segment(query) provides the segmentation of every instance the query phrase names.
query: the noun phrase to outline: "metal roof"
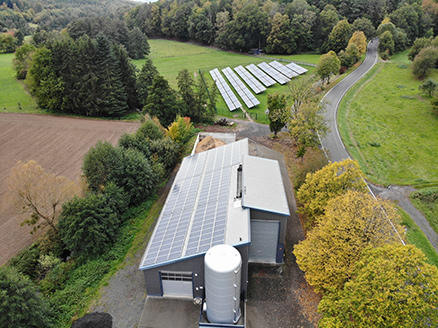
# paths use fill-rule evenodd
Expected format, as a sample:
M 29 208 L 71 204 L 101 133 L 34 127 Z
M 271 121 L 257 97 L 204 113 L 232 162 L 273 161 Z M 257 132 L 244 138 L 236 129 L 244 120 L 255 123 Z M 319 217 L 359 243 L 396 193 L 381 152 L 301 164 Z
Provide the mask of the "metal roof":
M 278 161 L 264 158 L 246 155 L 243 160 L 242 181 L 243 186 L 242 205 L 247 208 L 255 209 L 279 214 L 288 216 L 290 215 L 289 208 L 281 175 L 280 168 Z
M 160 266 L 203 254 L 211 247 L 218 244 L 227 244 L 236 246 L 250 242 L 249 223 L 249 210 L 241 206 L 241 199 L 234 198 L 237 192 L 237 170 L 243 159 L 248 153 L 248 139 L 242 140 L 184 158 L 160 215 L 155 228 L 140 264 L 140 269 L 144 270 Z

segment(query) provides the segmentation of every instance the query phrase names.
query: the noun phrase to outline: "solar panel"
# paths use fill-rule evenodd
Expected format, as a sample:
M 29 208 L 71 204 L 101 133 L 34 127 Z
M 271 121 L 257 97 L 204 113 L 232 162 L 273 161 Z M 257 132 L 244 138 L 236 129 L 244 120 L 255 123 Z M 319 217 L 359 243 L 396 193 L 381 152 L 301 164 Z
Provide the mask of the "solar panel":
M 242 65 L 235 67 L 234 69 L 237 73 L 253 91 L 257 94 L 264 92 L 266 89 L 256 78 L 247 71 Z
M 289 78 L 292 78 L 297 76 L 300 75 L 293 70 L 288 67 L 285 66 L 277 61 L 273 61 L 268 64 L 278 71 L 284 75 Z
M 257 99 L 245 85 L 231 69 L 232 68 L 228 67 L 222 70 L 222 71 L 230 82 L 241 98 L 245 103 L 248 108 L 251 108 L 256 106 L 261 103 L 257 100 Z
M 248 140 L 244 139 L 215 149 L 184 158 L 161 213 L 141 263 L 141 268 L 151 267 L 168 262 L 207 251 L 210 247 L 224 242 L 228 213 L 232 167 L 242 162 L 243 156 L 248 154 Z
M 286 66 L 291 69 L 297 73 L 301 75 L 302 74 L 306 73 L 308 70 L 292 62 L 286 65 Z
M 247 65 L 246 67 L 248 70 L 250 72 L 261 82 L 267 87 L 269 87 L 275 84 L 277 82 L 274 80 L 268 75 L 261 70 L 255 65 L 253 64 L 249 64 L 251 65 Z
M 258 68 L 259 67 L 265 72 L 269 75 L 280 84 L 285 84 L 291 80 L 276 70 L 265 62 L 261 62 L 263 63 L 258 64 Z
M 215 82 L 217 87 L 221 94 L 230 111 L 232 111 L 238 108 L 241 108 L 242 106 L 234 93 L 224 79 L 217 68 L 215 68 L 209 72 L 211 76 Z

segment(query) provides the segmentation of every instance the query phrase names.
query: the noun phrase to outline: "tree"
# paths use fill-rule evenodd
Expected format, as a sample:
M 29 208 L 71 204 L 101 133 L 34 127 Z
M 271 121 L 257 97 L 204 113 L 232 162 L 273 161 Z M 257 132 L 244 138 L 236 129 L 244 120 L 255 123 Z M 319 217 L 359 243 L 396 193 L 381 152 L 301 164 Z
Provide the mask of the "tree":
M 16 47 L 16 40 L 11 34 L 7 33 L 0 33 L 0 53 L 12 53 L 15 51 Z
M 28 43 L 27 43 L 17 48 L 17 49 L 15 53 L 15 57 L 13 61 L 14 67 L 16 71 L 16 77 L 21 80 L 25 79 L 28 71 L 31 64 L 32 56 L 36 49 L 32 44 Z
M 384 246 L 367 250 L 357 264 L 352 278 L 341 291 L 324 296 L 319 306 L 319 311 L 325 315 L 319 323 L 321 327 L 340 327 L 351 328 L 380 327 L 398 327 L 402 328 L 419 327 L 436 327 L 438 323 L 438 315 L 436 311 L 438 304 L 438 269 L 427 263 L 424 254 L 413 245 L 389 244 Z
M 413 61 L 414 59 L 422 49 L 430 46 L 432 41 L 430 38 L 426 38 L 422 37 L 424 38 L 417 38 L 414 42 L 414 43 L 409 52 L 408 57 L 410 61 Z
M 419 89 L 425 93 L 428 97 L 431 97 L 436 89 L 438 88 L 438 84 L 434 81 L 430 79 L 428 79 L 419 86 Z
M 318 225 L 311 230 L 305 239 L 295 246 L 293 251 L 300 269 L 304 271 L 307 282 L 319 292 L 333 292 L 342 289 L 345 283 L 351 279 L 355 266 L 361 255 L 367 248 L 381 246 L 389 242 L 397 242 L 398 238 L 388 220 L 388 217 L 400 232 L 404 229 L 397 224 L 400 218 L 394 207 L 385 201 L 376 200 L 369 194 L 350 190 L 343 194 L 330 200 L 327 204 L 324 215 L 318 219 Z
M 30 280 L 13 269 L 8 267 L 0 268 L 0 298 L 1 302 L 0 311 L 0 327 L 27 327 L 31 328 L 46 327 L 53 327 L 52 313 L 47 303 L 43 300 Z
M 355 31 L 349 41 L 348 43 L 347 50 L 349 46 L 353 44 L 356 45 L 357 49 L 359 50 L 359 54 L 362 55 L 366 52 L 367 46 L 367 40 L 365 35 L 364 32 L 360 31 Z
M 153 64 L 151 58 L 147 57 L 137 77 L 137 81 L 136 86 L 139 102 L 142 108 L 145 106 L 149 88 L 151 87 L 155 76 L 157 76 L 158 72 L 156 68 Z
M 300 205 L 299 212 L 306 215 L 311 224 L 315 222 L 318 217 L 324 215 L 326 206 L 329 200 L 343 194 L 348 190 L 352 190 L 361 192 L 365 192 L 367 188 L 364 180 L 364 176 L 357 162 L 350 159 L 343 160 L 345 161 L 331 163 L 314 173 L 308 174 L 305 181 L 297 193 L 297 199 Z
M 348 68 L 352 66 L 360 60 L 361 54 L 358 48 L 355 43 L 350 43 L 347 47 L 345 51 L 346 52 L 342 51 L 339 53 L 339 58 L 342 66 L 344 66 Z
M 146 36 L 138 27 L 134 27 L 133 29 L 129 31 L 128 36 L 128 45 L 127 50 L 130 58 L 135 59 L 140 59 L 145 57 L 149 55 L 150 51 L 150 47 Z
M 290 54 L 296 51 L 296 47 L 295 38 L 291 28 L 291 24 L 288 16 L 276 13 L 272 20 L 272 27 L 269 35 L 267 39 L 266 51 L 269 53 Z
M 312 101 L 308 101 L 301 104 L 300 108 L 292 110 L 292 115 L 288 125 L 290 133 L 298 148 L 297 157 L 303 158 L 308 147 L 317 147 L 319 144 L 318 132 L 321 136 L 325 134 L 327 130 L 326 124 L 322 115 L 321 114 L 322 108 L 319 103 Z
M 55 232 L 57 232 L 56 226 L 61 209 L 63 203 L 81 194 L 81 188 L 79 184 L 64 177 L 45 172 L 43 168 L 32 160 L 24 163 L 20 161 L 12 168 L 8 181 L 9 191 L 13 202 L 24 218 L 23 224 L 33 227 L 32 232 L 49 227 Z
M 379 46 L 378 46 L 380 55 L 381 54 L 387 53 L 391 56 L 394 52 L 394 41 L 393 36 L 390 31 L 386 31 L 380 35 Z
M 329 36 L 328 41 L 329 45 L 329 49 L 332 50 L 336 53 L 343 49 L 345 49 L 348 44 L 348 42 L 351 37 L 353 32 L 351 26 L 347 20 L 341 20 L 334 26 Z
M 286 96 L 282 94 L 269 94 L 267 104 L 269 112 L 268 115 L 270 131 L 274 133 L 274 137 L 277 137 L 277 133 L 286 125 L 288 116 L 288 111 L 287 109 Z
M 199 11 L 194 11 L 190 17 L 188 29 L 189 35 L 191 39 L 208 45 L 214 41 L 215 34 L 215 30 L 213 25 L 211 21 L 205 12 L 201 10 L 197 10 Z
M 428 47 L 421 50 L 419 54 L 414 59 L 412 67 L 413 73 L 417 78 L 422 79 L 428 76 L 433 68 L 437 67 L 438 63 L 438 47 Z
M 355 31 L 362 31 L 365 35 L 367 39 L 372 39 L 376 34 L 376 30 L 372 23 L 368 18 L 362 17 L 357 19 L 353 22 L 352 26 L 352 30 Z
M 333 5 L 328 4 L 324 8 L 319 15 L 317 25 L 319 40 L 318 44 L 322 46 L 321 51 L 328 51 L 328 38 L 330 33 L 333 29 L 335 25 L 339 22 L 339 17 L 338 13 Z
M 288 86 L 290 93 L 291 98 L 292 96 L 293 101 L 292 112 L 295 113 L 300 107 L 303 103 L 309 101 L 314 96 L 313 79 L 311 76 L 303 76 L 298 79 L 293 79 L 289 84 L 288 82 Z
M 151 86 L 148 91 L 148 95 L 146 100 L 145 111 L 151 115 L 157 117 L 163 126 L 167 126 L 172 123 L 175 119 L 177 114 L 179 113 L 179 109 L 174 91 L 170 88 L 167 81 L 162 76 L 158 75 L 154 77 L 153 82 Z
M 317 72 L 321 79 L 324 84 L 325 79 L 326 81 L 327 79 L 327 85 L 330 81 L 330 76 L 338 73 L 340 68 L 340 61 L 335 52 L 333 51 L 328 52 L 328 53 L 321 56 L 317 66 Z
M 176 120 L 168 127 L 168 135 L 172 140 L 181 145 L 184 145 L 194 134 L 194 129 L 193 125 L 190 121 L 190 117 L 182 117 L 178 116 Z

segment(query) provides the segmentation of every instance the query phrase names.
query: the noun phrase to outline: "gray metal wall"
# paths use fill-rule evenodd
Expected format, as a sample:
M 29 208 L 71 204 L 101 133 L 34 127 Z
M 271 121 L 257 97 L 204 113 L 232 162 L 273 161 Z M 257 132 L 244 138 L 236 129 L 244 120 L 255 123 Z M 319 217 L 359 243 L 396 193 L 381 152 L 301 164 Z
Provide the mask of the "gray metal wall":
M 159 271 L 193 272 L 193 297 L 204 297 L 204 290 L 199 287 L 204 287 L 204 255 L 193 258 L 147 270 L 144 270 L 144 274 L 146 283 L 146 291 L 148 296 L 162 296 L 162 291 Z M 248 245 L 237 247 L 242 257 L 242 269 L 241 292 L 244 299 L 246 299 L 248 278 Z

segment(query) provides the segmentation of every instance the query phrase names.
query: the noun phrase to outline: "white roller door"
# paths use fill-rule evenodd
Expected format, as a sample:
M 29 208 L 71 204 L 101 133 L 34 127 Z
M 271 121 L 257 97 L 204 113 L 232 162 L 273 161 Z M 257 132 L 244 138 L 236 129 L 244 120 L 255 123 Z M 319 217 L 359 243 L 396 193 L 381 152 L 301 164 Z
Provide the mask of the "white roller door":
M 161 282 L 162 286 L 163 296 L 168 297 L 176 297 L 193 298 L 193 293 L 192 272 L 161 272 Z
M 251 244 L 249 250 L 249 262 L 266 263 L 276 263 L 277 247 L 278 243 L 280 223 L 279 221 L 263 220 L 251 220 Z

